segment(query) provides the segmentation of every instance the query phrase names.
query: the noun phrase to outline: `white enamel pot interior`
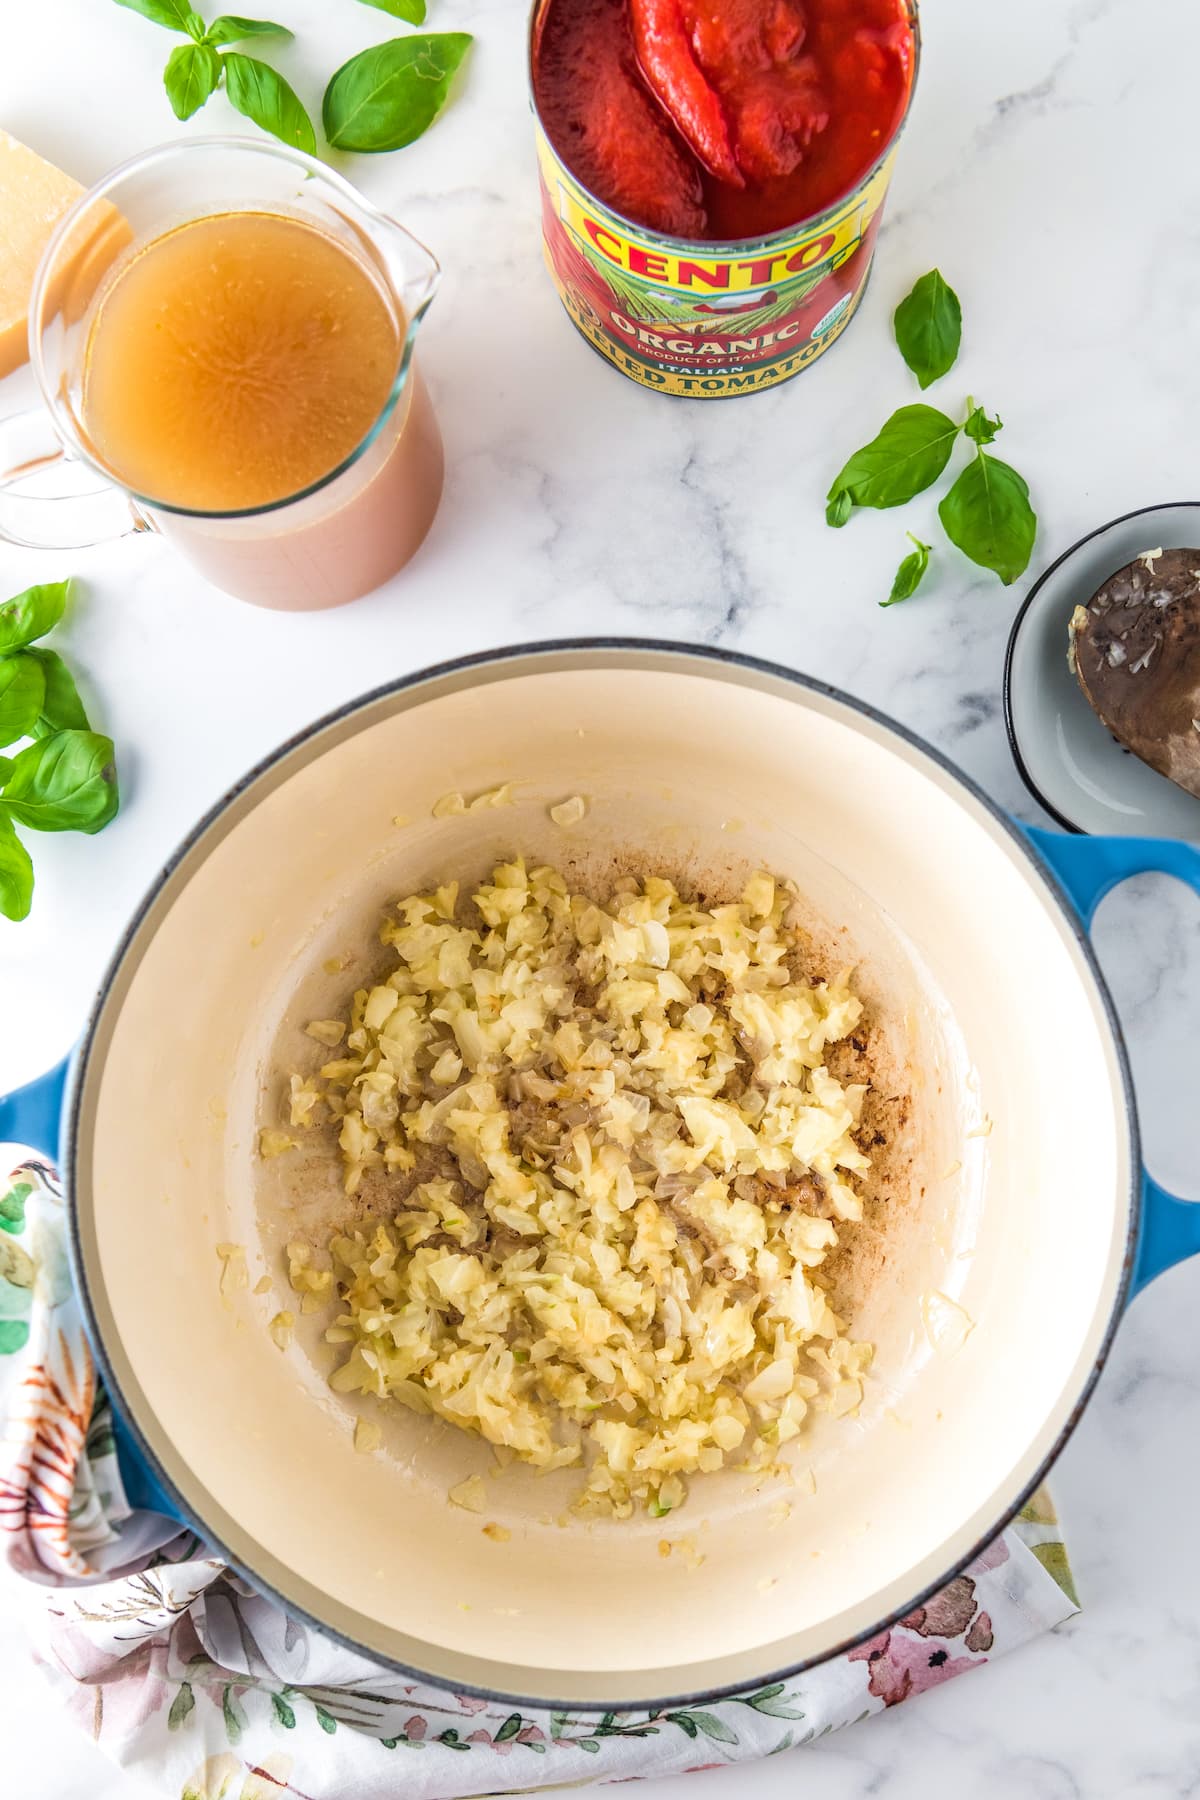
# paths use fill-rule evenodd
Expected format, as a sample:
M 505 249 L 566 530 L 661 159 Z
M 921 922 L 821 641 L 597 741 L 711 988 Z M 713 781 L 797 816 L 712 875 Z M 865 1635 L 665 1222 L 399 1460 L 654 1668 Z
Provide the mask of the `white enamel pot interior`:
M 367 1653 L 446 1684 L 539 1703 L 629 1706 L 737 1688 L 823 1658 L 899 1614 L 956 1569 L 1013 1513 L 1060 1443 L 1095 1378 L 1124 1289 L 1133 1222 L 1134 1133 L 1123 1060 L 1103 989 L 1077 925 L 1013 827 L 933 753 L 844 697 L 762 664 L 670 646 L 594 643 L 536 648 L 453 665 L 376 693 L 308 732 L 256 772 L 197 830 L 145 904 L 113 964 L 76 1068 L 66 1136 L 78 1273 L 107 1379 L 143 1453 L 187 1516 L 259 1585 Z M 331 1394 L 324 1379 L 337 1358 L 311 1321 L 285 1354 L 268 1337 L 267 1320 L 290 1299 L 279 1248 L 295 1222 L 319 1214 L 323 1196 L 255 1157 L 258 1126 L 277 1121 L 284 1073 L 324 1055 L 299 1030 L 381 964 L 374 928 L 387 900 L 452 876 L 469 881 L 512 852 L 557 863 L 587 887 L 626 869 L 663 870 L 715 893 L 760 864 L 794 879 L 832 958 L 859 961 L 860 981 L 912 1095 L 906 1167 L 856 1268 L 854 1330 L 878 1346 L 861 1416 L 820 1422 L 796 1448 L 797 1484 L 727 1473 L 695 1479 L 686 1509 L 666 1521 L 561 1522 L 577 1478 L 512 1472 L 490 1483 L 486 1518 L 449 1504 L 448 1487 L 492 1461 L 485 1445 L 442 1423 Z M 470 795 L 513 782 L 515 805 L 435 820 L 432 806 L 449 789 Z M 219 1242 L 246 1245 L 250 1287 L 221 1301 Z M 356 1455 L 351 1432 L 359 1412 L 385 1425 L 381 1451 Z M 587 798 L 585 821 L 564 832 L 546 808 L 573 793 Z M 662 1538 L 690 1540 L 694 1554 L 659 1554 Z

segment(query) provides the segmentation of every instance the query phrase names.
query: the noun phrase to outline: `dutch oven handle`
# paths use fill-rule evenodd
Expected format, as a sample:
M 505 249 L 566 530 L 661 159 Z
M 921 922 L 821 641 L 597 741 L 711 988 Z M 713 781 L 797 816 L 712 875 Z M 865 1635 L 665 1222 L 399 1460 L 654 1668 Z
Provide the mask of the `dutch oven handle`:
M 52 1162 L 58 1157 L 66 1087 L 70 1064 L 69 1057 L 33 1082 L 0 1098 L 0 1140 L 27 1147 Z M 118 1464 L 127 1499 L 132 1508 L 157 1512 L 171 1518 L 182 1519 L 179 1511 L 144 1458 L 114 1402 L 113 1409 L 113 1432 Z
M 1182 842 L 1157 838 L 1066 835 L 1026 826 L 1021 828 L 1053 872 L 1085 927 L 1090 930 L 1098 904 L 1113 888 L 1135 874 L 1153 872 L 1177 877 L 1200 896 L 1200 850 Z M 1143 1169 L 1141 1221 L 1130 1290 L 1131 1298 L 1161 1272 L 1200 1252 L 1200 1201 L 1184 1200 L 1167 1192 Z

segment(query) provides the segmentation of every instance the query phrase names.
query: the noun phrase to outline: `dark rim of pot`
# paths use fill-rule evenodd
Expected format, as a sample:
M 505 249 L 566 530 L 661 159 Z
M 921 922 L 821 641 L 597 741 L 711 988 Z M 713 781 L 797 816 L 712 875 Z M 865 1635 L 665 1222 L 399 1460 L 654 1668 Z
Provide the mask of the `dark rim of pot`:
M 1027 615 L 1045 584 L 1073 557 L 1089 543 L 1115 527 L 1155 513 L 1193 508 L 1200 513 L 1200 501 L 1183 501 L 1172 503 L 1156 503 L 1115 517 L 1087 533 L 1058 556 L 1038 577 L 1015 616 L 1008 638 L 1004 663 L 1002 689 L 1004 724 L 1009 747 L 1018 774 L 1031 796 L 1055 822 L 1074 835 L 1089 835 L 1087 828 L 1068 817 L 1046 797 L 1033 776 L 1025 760 L 1015 722 L 1013 699 L 1013 671 L 1016 649 Z
M 1106 1361 L 1128 1297 L 1140 1225 L 1142 1164 L 1139 1128 L 1127 1050 L 1115 1008 L 1082 920 L 1058 879 L 1014 821 L 970 777 L 910 729 L 836 687 L 773 662 L 726 649 L 669 640 L 608 636 L 525 643 L 450 659 L 386 683 L 338 707 L 291 737 L 247 772 L 209 810 L 170 857 L 131 918 L 103 978 L 71 1066 L 62 1140 L 70 1259 L 88 1335 L 106 1390 L 146 1465 L 185 1523 L 258 1591 L 327 1638 L 391 1670 L 435 1686 L 444 1686 L 442 1678 L 368 1647 L 294 1603 L 232 1555 L 191 1512 L 128 1409 L 98 1331 L 80 1242 L 74 1195 L 79 1108 L 91 1046 L 116 977 L 162 887 L 181 862 L 219 821 L 228 806 L 307 742 L 373 704 L 442 677 L 540 657 L 610 653 L 692 658 L 701 663 L 761 674 L 829 700 L 870 721 L 924 757 L 983 808 L 1054 895 L 1088 968 L 1111 1035 L 1124 1101 L 1130 1160 L 1129 1213 L 1121 1273 L 1097 1354 L 1061 1432 L 1029 1481 L 975 1543 L 921 1590 L 870 1627 L 812 1657 L 761 1673 L 754 1683 L 786 1681 L 834 1659 L 889 1628 L 930 1599 L 973 1562 L 1011 1522 L 1044 1480 L 1074 1431 Z M 687 1690 L 648 1701 L 549 1699 L 454 1680 L 454 1691 L 534 1711 L 653 1713 L 667 1708 L 724 1699 L 748 1691 L 746 1680 Z
M 854 182 L 819 211 L 775 231 L 742 239 L 696 240 L 665 234 L 631 219 L 593 193 L 572 168 L 552 138 L 538 108 L 534 86 L 534 66 L 537 44 L 537 29 L 541 17 L 553 0 L 534 0 L 530 8 L 527 41 L 527 82 L 530 108 L 555 157 L 592 205 L 629 230 L 674 253 L 692 251 L 705 246 L 715 253 L 725 249 L 747 252 L 797 235 L 820 224 L 868 185 L 898 144 L 910 118 L 921 65 L 922 45 L 918 0 L 906 0 L 905 8 L 913 37 L 913 66 L 905 107 L 891 135 L 875 159 Z

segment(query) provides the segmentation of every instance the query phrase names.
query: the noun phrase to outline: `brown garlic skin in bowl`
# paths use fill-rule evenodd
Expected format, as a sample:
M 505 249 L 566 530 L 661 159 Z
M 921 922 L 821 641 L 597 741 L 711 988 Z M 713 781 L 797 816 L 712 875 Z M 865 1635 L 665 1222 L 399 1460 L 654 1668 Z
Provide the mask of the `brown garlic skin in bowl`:
M 1085 607 L 1077 607 L 1071 619 L 1069 659 L 1085 697 L 1105 726 L 1130 752 L 1186 790 L 1200 797 L 1200 549 L 1150 549 L 1109 578 Z

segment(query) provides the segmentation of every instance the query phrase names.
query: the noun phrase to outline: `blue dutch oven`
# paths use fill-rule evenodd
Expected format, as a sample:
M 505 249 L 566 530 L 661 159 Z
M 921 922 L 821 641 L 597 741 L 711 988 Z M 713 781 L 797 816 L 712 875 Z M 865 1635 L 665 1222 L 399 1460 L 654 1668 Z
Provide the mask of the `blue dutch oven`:
M 1123 879 L 1157 870 L 1200 890 L 1200 853 L 1178 842 L 1071 837 L 1020 827 L 929 746 L 857 701 L 786 669 L 728 653 L 654 642 L 594 640 L 524 647 L 451 662 L 380 689 L 319 722 L 258 766 L 198 825 L 157 880 L 122 939 L 72 1060 L 0 1103 L 0 1135 L 59 1159 L 70 1211 L 75 1278 L 100 1368 L 117 1412 L 120 1461 L 131 1499 L 189 1522 L 263 1590 L 364 1654 L 447 1685 L 536 1705 L 615 1708 L 732 1692 L 810 1666 L 899 1618 L 977 1555 L 1043 1478 L 1085 1405 L 1126 1304 L 1153 1276 L 1200 1249 L 1200 1207 L 1168 1194 L 1144 1172 L 1125 1046 L 1087 935 L 1097 904 Z M 754 865 L 786 872 L 878 978 L 876 1016 L 909 1050 L 911 1180 L 894 1182 L 885 1216 L 886 1252 L 854 1326 L 877 1350 L 860 1419 L 821 1422 L 802 1447 L 817 1481 L 781 1531 L 762 1528 L 773 1496 L 733 1474 L 700 1478 L 678 1523 L 703 1537 L 702 1573 L 657 1554 L 658 1522 L 558 1523 L 570 1494 L 518 1471 L 488 1494 L 510 1537 L 498 1544 L 446 1496 L 487 1448 L 434 1419 L 387 1416 L 379 1454 L 354 1455 L 354 1415 L 377 1402 L 329 1394 L 320 1354 L 300 1342 L 282 1354 L 265 1329 L 281 1299 L 280 1225 L 253 1152 L 259 1123 L 278 1118 L 277 1045 L 331 951 L 362 939 L 384 900 L 516 849 L 599 879 L 613 860 L 728 880 Z M 434 818 L 440 794 L 489 790 L 512 781 L 514 806 Z M 936 1290 L 965 1322 L 950 1348 L 921 1333 L 922 1301 Z M 251 1284 L 221 1296 L 216 1242 L 246 1245 Z M 585 822 L 567 835 L 547 819 L 548 805 L 574 793 L 587 799 Z

